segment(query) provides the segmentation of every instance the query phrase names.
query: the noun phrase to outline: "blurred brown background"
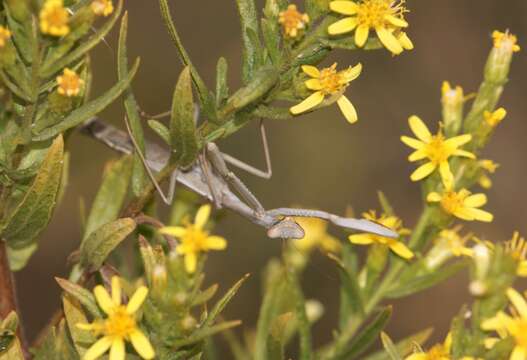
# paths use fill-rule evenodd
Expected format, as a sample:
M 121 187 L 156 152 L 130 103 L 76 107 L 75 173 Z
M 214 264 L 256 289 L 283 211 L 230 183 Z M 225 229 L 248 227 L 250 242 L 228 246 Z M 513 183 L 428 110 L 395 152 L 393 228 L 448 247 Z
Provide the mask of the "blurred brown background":
M 490 35 L 493 29 L 508 29 L 517 34 L 524 49 L 515 58 L 509 83 L 501 104 L 510 112 L 485 154 L 500 164 L 487 208 L 498 216 L 491 225 L 471 224 L 466 226 L 486 239 L 501 240 L 509 238 L 514 230 L 527 234 L 526 213 L 527 137 L 527 0 L 445 0 L 432 2 L 408 0 L 410 33 L 416 49 L 393 59 L 386 51 L 336 53 L 333 58 L 344 66 L 361 62 L 365 65 L 363 73 L 347 92 L 359 111 L 360 122 L 353 126 L 348 125 L 335 106 L 287 122 L 267 121 L 274 164 L 274 177 L 268 182 L 239 173 L 266 207 L 302 204 L 342 213 L 348 204 L 358 212 L 377 207 L 376 190 L 383 189 L 408 227 L 413 226 L 420 211 L 419 187 L 409 181 L 409 175 L 414 167 L 405 160 L 410 151 L 398 139 L 402 133 L 408 134 L 407 116 L 418 113 L 434 130 L 440 115 L 440 86 L 443 79 L 462 85 L 467 93 L 476 90 L 482 77 L 482 69 L 491 45 Z M 67 274 L 65 259 L 79 244 L 79 198 L 83 197 L 89 205 L 97 188 L 104 162 L 117 155 L 92 140 L 76 135 L 72 141 L 76 146 L 72 156 L 71 180 L 66 196 L 49 228 L 42 237 L 40 249 L 27 268 L 17 275 L 23 314 L 31 337 L 45 324 L 47 317 L 59 304 L 59 289 L 52 277 Z M 235 90 L 240 84 L 240 33 L 234 0 L 193 1 L 173 0 L 173 14 L 184 41 L 197 67 L 212 89 L 216 59 L 223 54 L 230 64 L 230 87 Z M 154 113 L 168 109 L 175 81 L 182 68 L 164 27 L 155 0 L 133 0 L 126 3 L 130 15 L 129 52 L 131 57 L 141 56 L 142 64 L 133 86 L 140 103 L 147 112 Z M 220 282 L 223 290 L 247 272 L 255 274 L 227 309 L 227 317 L 243 319 L 245 328 L 255 325 L 260 299 L 260 272 L 267 260 L 280 252 L 281 243 L 267 239 L 262 230 L 233 214 L 229 214 L 216 230 L 230 240 L 228 251 L 211 254 L 208 264 L 208 282 Z M 388 331 L 396 339 L 429 326 L 436 327 L 435 340 L 443 337 L 451 318 L 468 298 L 466 277 L 462 275 L 434 289 L 398 302 Z M 306 273 L 305 288 L 308 297 L 316 297 L 326 305 L 326 314 L 314 329 L 315 344 L 327 341 L 336 322 L 338 303 L 338 277 L 333 267 L 319 255 Z M 110 48 L 101 44 L 93 53 L 96 94 L 108 88 L 116 79 L 115 53 L 117 28 L 108 40 Z M 249 127 L 220 144 L 223 150 L 251 163 L 263 166 L 263 159 L 255 125 Z M 123 105 L 118 102 L 102 114 L 103 119 L 122 125 Z

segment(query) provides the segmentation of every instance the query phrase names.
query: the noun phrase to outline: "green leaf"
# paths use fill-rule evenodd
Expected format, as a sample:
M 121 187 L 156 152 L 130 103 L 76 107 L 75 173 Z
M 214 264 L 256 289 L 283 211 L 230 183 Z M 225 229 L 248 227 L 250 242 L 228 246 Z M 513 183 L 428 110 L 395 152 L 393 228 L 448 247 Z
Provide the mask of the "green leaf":
M 381 339 L 383 346 L 391 360 L 403 360 L 394 344 L 390 338 L 385 332 L 381 332 Z
M 33 141 L 43 141 L 84 122 L 91 118 L 103 110 L 115 100 L 127 89 L 136 73 L 138 69 L 140 61 L 137 59 L 132 69 L 125 78 L 120 80 L 110 89 L 98 98 L 87 103 L 73 111 L 58 124 L 45 129 L 33 136 Z
M 124 157 L 117 161 L 110 162 L 106 165 L 102 182 L 91 208 L 89 215 L 86 222 L 83 239 L 86 239 L 91 233 L 105 224 L 117 219 L 121 208 L 126 197 L 132 168 L 132 159 L 129 157 Z
M 276 18 L 268 19 L 263 18 L 261 21 L 262 30 L 263 38 L 268 54 L 272 64 L 277 65 L 280 63 L 282 55 L 280 49 L 280 30 L 278 22 Z
M 95 298 L 92 293 L 88 290 L 84 288 L 79 285 L 62 278 L 55 277 L 55 279 L 61 288 L 75 299 L 79 301 L 93 317 L 97 317 L 99 318 L 103 316 L 102 312 L 97 305 Z
M 214 284 L 208 288 L 207 289 L 200 292 L 192 299 L 191 304 L 192 307 L 203 304 L 207 302 L 214 296 L 218 289 L 218 284 Z
M 312 345 L 310 324 L 307 317 L 304 296 L 302 292 L 298 278 L 292 269 L 287 271 L 290 287 L 291 285 L 295 296 L 295 314 L 298 321 L 298 325 L 300 341 L 300 352 L 299 359 L 305 360 L 309 360 L 313 358 L 313 354 Z
M 59 324 L 58 328 L 53 327 L 49 330 L 43 343 L 35 352 L 34 360 L 47 360 L 51 359 L 70 360 L 77 360 L 80 358 L 73 348 L 66 334 L 64 320 L 62 320 Z M 56 356 L 60 353 L 60 357 Z
M 288 312 L 281 315 L 276 318 L 271 325 L 267 343 L 268 355 L 268 359 L 284 359 L 284 349 L 286 333 L 287 328 L 291 321 L 293 321 L 294 316 L 292 312 Z
M 352 50 L 356 50 L 357 48 L 355 41 L 353 36 L 346 36 L 336 39 L 320 39 L 320 42 L 324 45 L 331 47 L 333 49 Z M 365 50 L 376 50 L 384 48 L 382 44 L 377 38 L 370 37 L 362 49 Z
M 321 16 L 330 13 L 329 4 L 332 0 L 306 0 L 305 4 L 307 13 L 309 16 L 311 21 L 315 21 L 317 19 Z
M 219 57 L 216 68 L 216 106 L 218 107 L 222 106 L 225 101 L 228 97 L 228 92 L 229 94 L 227 75 L 228 69 L 228 65 L 227 60 L 223 57 Z
M 384 213 L 389 216 L 393 216 L 394 215 L 394 211 L 388 199 L 382 191 L 378 191 L 378 196 L 379 202 Z
M 392 311 L 391 306 L 388 306 L 378 313 L 374 320 L 370 323 L 357 335 L 352 340 L 347 348 L 339 352 L 333 359 L 351 359 L 356 357 L 369 348 L 378 337 L 380 333 L 384 328 L 391 317 Z
M 80 302 L 71 295 L 67 294 L 62 297 L 64 314 L 69 331 L 75 348 L 82 358 L 90 345 L 94 343 L 96 339 L 92 332 L 79 329 L 76 324 L 84 323 L 85 324 L 89 322 L 81 306 Z
M 31 245 L 45 228 L 50 220 L 55 206 L 61 179 L 64 154 L 64 144 L 62 136 L 58 136 L 53 142 L 33 182 L 21 201 L 11 215 L 6 223 L 7 225 L 2 232 L 2 236 L 6 241 L 9 247 L 15 249 L 21 249 Z
M 167 0 L 159 0 L 160 8 L 165 25 L 174 44 L 175 44 L 180 56 L 182 63 L 190 68 L 192 79 L 198 93 L 202 110 L 209 120 L 213 122 L 216 118 L 215 103 L 214 99 L 195 67 L 192 63 L 188 54 L 182 43 L 178 33 L 171 15 Z
M 20 341 L 15 337 L 10 343 L 7 348 L 6 350 L 2 351 L 0 349 L 0 360 L 25 360 L 21 346 Z
M 352 316 L 360 315 L 361 316 L 365 314 L 364 305 L 360 288 L 357 281 L 358 277 L 355 275 L 350 274 L 346 266 L 339 258 L 332 254 L 328 253 L 327 256 L 335 262 L 339 271 L 341 284 L 341 292 L 342 296 L 341 301 L 348 305 L 352 313 L 345 317 L 345 322 Z M 339 315 L 343 317 L 343 314 Z
M 403 284 L 396 284 L 384 295 L 388 298 L 398 298 L 407 296 L 432 287 L 453 276 L 468 265 L 464 260 L 444 267 L 443 268 L 423 275 L 417 276 Z
M 135 139 L 141 153 L 145 155 L 145 147 L 143 131 L 137 103 L 131 88 L 125 90 L 124 104 L 132 135 Z M 119 80 L 125 78 L 128 71 L 128 67 L 127 48 L 126 43 L 128 27 L 128 14 L 126 11 L 121 22 L 118 51 L 118 76 Z M 131 188 L 134 195 L 137 196 L 141 195 L 148 182 L 143 164 L 139 155 L 135 153 L 134 158 L 131 182 Z
M 207 317 L 204 321 L 202 327 L 206 327 L 211 325 L 222 311 L 235 295 L 238 291 L 242 285 L 248 278 L 251 274 L 247 274 L 232 286 L 227 292 L 215 305 L 210 312 Z
M 163 141 L 168 145 L 170 145 L 170 132 L 168 128 L 162 123 L 154 119 L 151 119 L 147 121 L 147 122 L 149 126 L 156 134 L 160 136 Z
M 174 159 L 177 164 L 183 168 L 187 167 L 193 163 L 197 157 L 198 151 L 198 143 L 196 127 L 194 119 L 195 112 L 192 91 L 190 70 L 187 66 L 181 74 L 178 81 L 174 92 L 172 106 L 170 126 L 171 144 L 174 151 L 175 149 Z
M 199 329 L 185 339 L 176 341 L 172 345 L 177 348 L 197 343 L 207 339 L 218 333 L 223 331 L 240 325 L 242 321 L 237 320 L 224 322 L 213 326 L 207 326 Z
M 41 68 L 40 74 L 42 78 L 48 78 L 59 71 L 85 56 L 89 51 L 102 41 L 113 27 L 118 19 L 121 13 L 123 5 L 123 0 L 119 0 L 115 10 L 109 20 L 88 39 L 82 43 L 67 55 L 53 62 L 44 63 Z
M 251 79 L 259 65 L 258 59 L 261 59 L 261 46 L 258 39 L 258 31 L 259 33 L 257 15 L 254 0 L 236 0 L 241 24 L 241 29 L 243 44 L 243 53 L 242 76 L 244 83 L 248 83 Z
M 405 338 L 397 343 L 395 347 L 398 353 L 402 356 L 406 356 L 412 352 L 416 344 L 420 345 L 426 342 L 430 337 L 433 331 L 431 328 L 424 330 Z M 388 354 L 385 351 L 381 350 L 365 358 L 364 360 L 389 360 L 390 358 Z
M 99 269 L 110 253 L 129 235 L 136 229 L 136 222 L 131 218 L 122 218 L 106 224 L 94 231 L 82 242 L 80 249 L 80 261 L 81 265 L 88 269 L 95 270 Z
M 29 260 L 38 247 L 38 243 L 34 243 L 19 249 L 15 249 L 7 246 L 7 252 L 8 256 L 9 266 L 12 271 L 19 271 L 23 269 L 27 264 Z

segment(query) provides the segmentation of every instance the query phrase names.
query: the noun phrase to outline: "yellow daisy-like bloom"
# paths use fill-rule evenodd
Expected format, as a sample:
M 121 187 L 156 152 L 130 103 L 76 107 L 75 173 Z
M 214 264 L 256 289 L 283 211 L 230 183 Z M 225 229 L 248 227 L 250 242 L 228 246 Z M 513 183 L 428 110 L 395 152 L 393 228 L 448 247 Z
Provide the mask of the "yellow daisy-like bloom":
M 355 66 L 342 71 L 337 72 L 336 67 L 336 63 L 330 67 L 319 70 L 316 67 L 307 65 L 302 66 L 303 72 L 312 78 L 305 82 L 305 86 L 310 90 L 315 92 L 299 104 L 290 108 L 290 112 L 295 115 L 305 112 L 314 108 L 322 103 L 326 97 L 331 97 L 333 101 L 336 100 L 339 107 L 349 123 L 355 123 L 358 119 L 357 113 L 355 108 L 348 98 L 343 94 L 350 82 L 356 79 L 360 74 L 362 70 L 362 66 L 360 63 Z
M 527 242 L 524 238 L 520 236 L 518 232 L 516 231 L 511 239 L 505 243 L 505 248 L 506 252 L 510 254 L 518 263 L 517 275 L 521 277 L 527 277 Z
M 444 81 L 441 88 L 442 98 L 441 100 L 443 104 L 452 105 L 456 105 L 463 102 L 464 98 L 464 94 L 462 86 L 457 86 L 453 89 L 448 81 Z
M 285 11 L 279 12 L 279 22 L 282 26 L 285 36 L 291 38 L 296 38 L 299 34 L 299 32 L 303 30 L 310 21 L 309 16 L 298 11 L 296 5 L 290 4 Z
M 11 31 L 7 28 L 2 26 L 0 26 L 0 48 L 3 48 L 5 45 L 7 41 L 12 35 Z
M 447 190 L 441 194 L 434 192 L 429 193 L 427 197 L 427 202 L 439 202 L 444 211 L 466 221 L 472 221 L 476 220 L 484 222 L 491 222 L 493 219 L 493 215 L 485 210 L 478 209 L 487 203 L 487 199 L 486 195 L 481 193 L 475 194 L 471 194 L 471 192 L 466 189 L 462 189 L 459 191 Z
M 510 315 L 500 311 L 495 317 L 483 321 L 482 326 L 483 329 L 489 331 L 496 331 L 502 337 L 510 336 L 514 339 L 515 345 L 509 359 L 512 360 L 523 360 L 527 359 L 527 301 L 522 294 L 511 288 L 507 290 L 507 296 L 513 307 Z
M 507 112 L 504 108 L 500 108 L 494 111 L 495 112 L 484 111 L 484 117 L 485 121 L 488 125 L 492 127 L 496 127 L 497 125 L 503 121 L 507 114 Z
M 114 10 L 113 4 L 111 0 L 93 0 L 90 6 L 94 14 L 100 16 L 105 16 L 105 17 L 111 14 Z
M 460 156 L 474 159 L 475 155 L 459 148 L 472 140 L 472 136 L 469 134 L 459 135 L 446 140 L 440 129 L 436 135 L 432 135 L 422 120 L 416 116 L 409 117 L 409 126 L 417 138 L 416 139 L 405 136 L 401 136 L 401 141 L 415 150 L 407 159 L 412 162 L 428 159 L 429 161 L 422 165 L 413 172 L 410 177 L 412 181 L 418 181 L 424 179 L 432 173 L 438 168 L 443 182 L 447 188 L 451 187 L 453 182 L 453 176 L 449 164 L 449 158 L 453 156 Z
M 124 360 L 126 356 L 125 343 L 127 341 L 131 342 L 137 353 L 144 359 L 153 359 L 155 355 L 154 350 L 150 342 L 137 325 L 135 315 L 145 300 L 148 294 L 148 289 L 143 286 L 139 287 L 125 306 L 121 302 L 121 287 L 119 278 L 115 276 L 111 280 L 112 285 L 111 296 L 102 285 L 97 285 L 93 291 L 96 299 L 101 309 L 109 316 L 105 319 L 97 320 L 90 324 L 77 324 L 78 328 L 91 331 L 97 336 L 102 336 L 99 340 L 92 345 L 84 355 L 83 360 L 94 360 L 102 356 L 106 351 L 110 350 L 109 360 Z
M 70 16 L 67 10 L 63 5 L 63 0 L 46 0 L 41 10 L 39 15 L 40 23 L 40 28 L 42 33 L 58 37 L 66 35 L 71 31 L 68 25 L 69 18 Z
M 68 97 L 72 97 L 77 96 L 80 92 L 84 84 L 84 80 L 80 79 L 80 78 L 76 72 L 67 68 L 65 68 L 62 75 L 57 76 L 56 80 L 58 85 L 57 92 L 61 95 Z
M 211 210 L 211 206 L 208 204 L 200 207 L 195 216 L 194 223 L 186 223 L 185 226 L 174 226 L 164 227 L 160 229 L 160 233 L 173 236 L 179 239 L 181 243 L 176 249 L 177 253 L 184 255 L 185 266 L 187 273 L 194 273 L 196 269 L 198 256 L 201 252 L 206 252 L 210 250 L 222 250 L 226 248 L 227 242 L 225 238 L 218 236 L 212 236 L 204 228 L 210 216 Z
M 434 245 L 426 256 L 425 262 L 428 269 L 437 269 L 439 266 L 452 257 L 459 257 L 463 256 L 472 257 L 474 253 L 473 249 L 466 246 L 468 240 L 472 238 L 471 233 L 462 237 L 459 233 L 461 226 L 458 226 L 452 229 L 445 229 L 440 232 L 438 237 L 434 240 Z
M 299 250 L 305 253 L 312 251 L 316 247 L 325 252 L 338 253 L 341 248 L 341 244 L 339 240 L 327 232 L 327 222 L 321 219 L 313 218 L 298 217 L 294 219 L 304 230 L 305 234 L 304 238 L 293 241 L 294 246 Z
M 370 30 L 375 30 L 379 39 L 386 48 L 394 54 L 400 54 L 404 48 L 409 49 L 413 48 L 413 44 L 405 33 L 399 30 L 408 27 L 408 23 L 403 19 L 403 13 L 406 11 L 403 5 L 404 1 L 390 0 L 365 0 L 358 2 L 346 0 L 330 1 L 330 9 L 335 12 L 347 16 L 327 27 L 329 35 L 338 35 L 347 33 L 355 30 L 355 44 L 359 47 L 363 47 L 368 39 Z
M 388 246 L 391 250 L 399 256 L 405 259 L 410 259 L 414 257 L 413 253 L 404 243 L 399 240 L 366 233 L 350 235 L 348 238 L 351 243 L 361 245 L 368 245 L 376 243 Z M 364 218 L 371 221 L 376 222 L 395 231 L 400 235 L 406 235 L 411 232 L 407 229 L 402 226 L 402 220 L 395 216 L 382 214 L 379 218 L 373 210 L 363 214 Z
M 492 35 L 494 44 L 494 48 L 503 49 L 514 52 L 520 52 L 520 47 L 517 43 L 517 38 L 515 35 L 508 33 L 508 31 L 504 33 L 499 31 L 494 31 Z

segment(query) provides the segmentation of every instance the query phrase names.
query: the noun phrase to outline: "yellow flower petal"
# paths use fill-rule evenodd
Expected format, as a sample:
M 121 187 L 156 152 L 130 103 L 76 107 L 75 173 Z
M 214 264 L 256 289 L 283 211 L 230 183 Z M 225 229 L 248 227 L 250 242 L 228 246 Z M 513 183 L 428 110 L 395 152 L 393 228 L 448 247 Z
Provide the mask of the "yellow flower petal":
M 527 277 L 527 261 L 525 260 L 522 260 L 518 266 L 517 275 L 520 277 Z
M 401 32 L 401 33 L 398 38 L 398 40 L 402 47 L 407 50 L 410 50 L 414 49 L 414 44 L 405 32 Z
M 205 226 L 210 216 L 211 211 L 211 207 L 210 203 L 205 205 L 201 206 L 198 210 L 195 216 L 195 220 L 194 223 L 196 227 L 196 228 L 201 229 Z
M 419 167 L 412 173 L 410 177 L 412 181 L 418 181 L 423 179 L 428 176 L 436 169 L 436 165 L 431 162 L 429 162 L 424 164 Z
M 125 344 L 123 338 L 117 337 L 115 337 L 111 346 L 109 358 L 109 360 L 125 360 Z
M 355 108 L 351 102 L 346 96 L 342 95 L 337 101 L 338 106 L 348 122 L 352 124 L 358 121 L 358 116 Z
M 430 202 L 440 202 L 442 198 L 440 194 L 436 192 L 432 192 L 427 195 L 427 201 Z
M 527 348 L 525 348 L 519 345 L 518 345 L 516 346 L 515 346 L 510 356 L 509 360 L 525 360 L 527 357 Z
M 321 91 L 317 91 L 300 103 L 290 108 L 290 112 L 295 115 L 297 115 L 305 112 L 319 105 L 324 99 L 324 95 Z
M 185 264 L 185 268 L 188 273 L 194 273 L 196 269 L 197 265 L 197 254 L 194 252 L 188 252 L 186 253 L 185 254 L 184 262 Z
M 448 161 L 442 161 L 440 164 L 439 169 L 440 173 L 444 186 L 448 189 L 452 187 L 454 181 L 454 177 L 450 169 L 450 167 Z
M 130 299 L 126 307 L 126 311 L 128 314 L 132 314 L 136 312 L 141 306 L 145 300 L 148 294 L 148 290 L 149 289 L 144 286 L 142 286 L 138 288 Z
M 350 32 L 356 28 L 357 26 L 357 19 L 354 17 L 349 17 L 342 19 L 330 25 L 327 30 L 330 35 L 337 35 L 346 33 Z
M 527 318 L 527 303 L 523 296 L 513 288 L 509 288 L 507 291 L 507 296 L 518 312 L 522 318 Z
M 81 323 L 77 323 L 75 326 L 79 329 L 89 331 L 93 330 L 95 326 L 94 325 L 94 324 Z
M 464 150 L 457 149 L 453 154 L 453 155 L 458 156 L 466 157 L 467 158 L 474 159 L 476 158 L 475 154 L 472 153 Z
M 409 161 L 412 162 L 418 161 L 426 158 L 427 156 L 427 155 L 426 151 L 422 150 L 417 150 L 410 154 L 408 158 Z M 410 139 L 413 140 L 415 139 Z M 417 139 L 416 141 L 418 141 Z
M 317 78 L 320 76 L 320 71 L 314 66 L 307 65 L 303 65 L 302 67 L 302 71 L 306 74 L 310 76 L 310 77 Z
M 113 303 L 117 306 L 121 304 L 121 286 L 120 281 L 118 276 L 113 276 L 111 280 L 111 288 L 112 288 L 111 292 L 112 298 Z
M 408 146 L 417 150 L 423 149 L 425 146 L 425 145 L 422 141 L 406 136 L 401 136 L 400 140 Z
M 414 257 L 413 253 L 406 245 L 399 241 L 394 241 L 389 244 L 390 249 L 396 253 L 396 254 L 405 259 L 410 259 Z
M 350 235 L 348 238 L 351 243 L 355 244 L 366 245 L 371 244 L 374 242 L 371 236 L 367 234 L 357 234 L 353 235 Z
M 405 360 L 429 360 L 429 356 L 425 353 L 414 353 L 405 358 Z
M 108 350 L 112 344 L 112 338 L 107 336 L 100 339 L 91 346 L 85 354 L 83 358 L 83 360 L 95 360 L 98 358 Z
M 346 84 L 354 80 L 361 74 L 362 70 L 362 65 L 363 64 L 359 63 L 358 64 L 341 72 L 342 78 L 341 82 L 342 84 Z
M 468 207 L 480 207 L 486 204 L 487 202 L 487 198 L 485 194 L 479 193 L 480 194 L 476 194 L 468 196 L 464 201 L 464 205 Z
M 386 20 L 393 25 L 400 28 L 408 27 L 408 23 L 404 20 L 400 18 L 393 15 L 385 15 L 385 20 Z
M 209 249 L 218 250 L 222 250 L 226 248 L 227 244 L 227 242 L 225 238 L 218 236 L 210 236 L 206 239 L 206 243 L 205 246 Z
M 420 118 L 414 115 L 409 118 L 409 125 L 412 131 L 416 136 L 418 139 L 424 142 L 428 142 L 430 140 L 432 136 L 426 125 L 424 123 Z
M 329 5 L 330 9 L 335 12 L 345 15 L 353 15 L 357 13 L 358 5 L 352 1 L 331 1 Z
M 493 215 L 490 213 L 486 211 L 479 209 L 469 208 L 471 209 L 466 209 L 471 215 L 474 220 L 476 220 L 484 222 L 492 222 L 493 220 Z
M 377 35 L 381 42 L 388 50 L 397 55 L 403 52 L 403 49 L 397 38 L 393 35 L 393 33 L 389 31 L 384 27 L 380 27 L 376 28 L 376 30 Z
M 168 227 L 163 227 L 159 229 L 160 234 L 168 235 L 180 238 L 184 236 L 187 231 L 186 228 L 178 226 L 166 226 Z
M 367 26 L 360 26 L 362 25 L 358 26 L 355 32 L 355 42 L 358 47 L 363 47 L 365 44 L 368 38 L 369 34 L 369 27 Z
M 323 87 L 319 79 L 310 79 L 304 82 L 305 85 L 308 89 L 316 91 L 321 90 Z
M 450 138 L 446 140 L 445 141 L 445 145 L 455 147 L 459 147 L 466 144 L 472 140 L 472 135 L 470 134 L 463 134 L 465 135 L 461 135 Z
M 97 301 L 97 302 L 103 311 L 107 314 L 112 314 L 115 305 L 112 300 L 112 299 L 106 289 L 101 285 L 96 285 L 93 291 L 93 292 Z
M 139 330 L 134 330 L 130 335 L 130 340 L 134 348 L 139 355 L 144 359 L 153 359 L 155 355 L 155 352 L 150 342 L 146 336 Z

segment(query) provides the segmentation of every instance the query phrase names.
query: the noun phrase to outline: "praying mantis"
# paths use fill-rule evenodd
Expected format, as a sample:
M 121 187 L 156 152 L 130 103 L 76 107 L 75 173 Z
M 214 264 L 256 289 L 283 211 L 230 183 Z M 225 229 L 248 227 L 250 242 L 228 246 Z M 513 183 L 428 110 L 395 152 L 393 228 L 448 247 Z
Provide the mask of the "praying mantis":
M 229 155 L 222 153 L 214 142 L 207 143 L 192 165 L 185 169 L 175 169 L 171 175 L 168 195 L 164 194 L 160 186 L 155 179 L 154 172 L 160 172 L 168 163 L 170 154 L 168 150 L 154 143 L 147 142 L 145 154 L 141 153 L 131 132 L 129 123 L 125 118 L 127 132 L 118 129 L 96 118 L 92 118 L 82 125 L 81 132 L 98 140 L 120 153 L 129 154 L 136 152 L 142 161 L 147 173 L 164 202 L 170 204 L 173 198 L 176 181 L 212 203 L 218 208 L 228 208 L 255 224 L 263 227 L 267 232 L 268 238 L 301 239 L 306 235 L 300 225 L 294 221 L 294 217 L 311 217 L 323 219 L 338 227 L 350 230 L 366 232 L 386 237 L 398 238 L 397 232 L 381 225 L 368 220 L 343 217 L 320 210 L 289 208 L 281 208 L 266 210 L 257 198 L 237 176 L 228 168 L 227 163 L 258 176 L 265 178 L 270 178 L 272 174 L 271 163 L 263 120 L 259 123 L 267 167 L 266 171 L 259 170 Z

